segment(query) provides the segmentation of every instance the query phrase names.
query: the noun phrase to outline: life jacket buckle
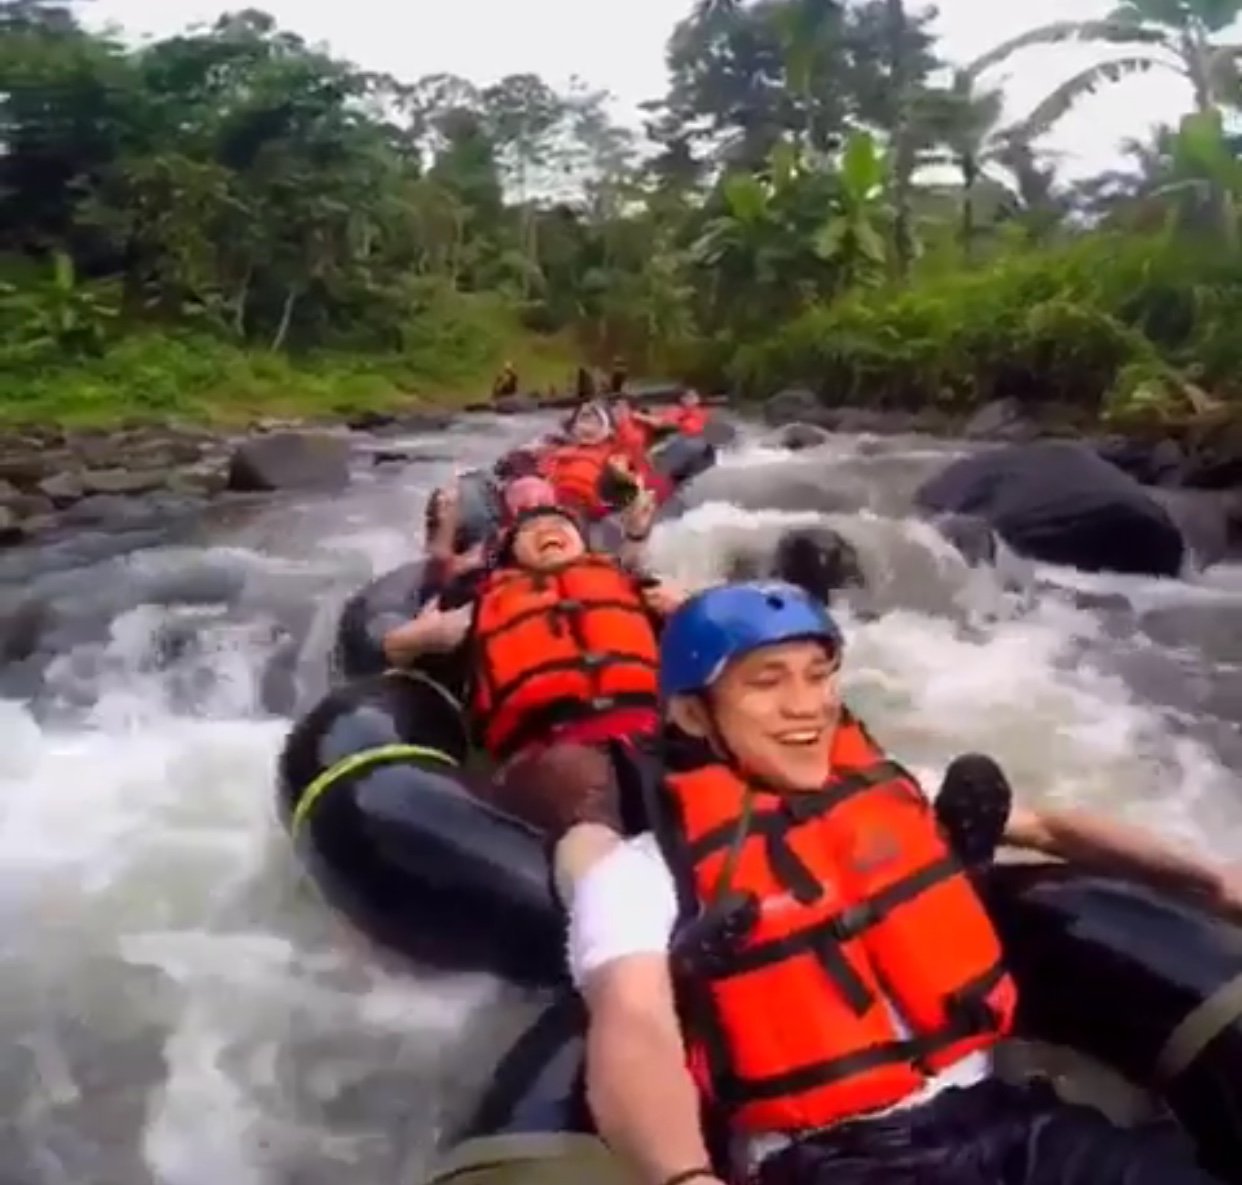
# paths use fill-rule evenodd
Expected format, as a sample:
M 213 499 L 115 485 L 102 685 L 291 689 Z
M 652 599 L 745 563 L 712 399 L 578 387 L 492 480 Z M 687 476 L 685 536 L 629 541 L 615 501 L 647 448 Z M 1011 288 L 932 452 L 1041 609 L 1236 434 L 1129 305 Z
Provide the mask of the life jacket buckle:
M 582 612 L 584 608 L 583 602 L 577 599 L 567 598 L 557 602 L 556 609 L 561 612 L 569 614 L 577 614 Z
M 984 993 L 977 991 L 959 991 L 946 996 L 945 1009 L 950 1023 L 956 1031 L 965 1035 L 974 1035 L 989 1032 L 999 1027 L 1001 1017 L 997 1010 Z
M 828 925 L 828 929 L 834 939 L 842 943 L 854 940 L 864 931 L 880 920 L 881 915 L 870 902 L 863 902 L 848 907 L 832 918 Z
M 592 712 L 607 712 L 616 707 L 616 699 L 613 697 L 606 696 L 604 697 L 595 697 L 588 701 L 588 705 Z
M 584 668 L 588 670 L 594 670 L 598 669 L 606 664 L 608 660 L 606 655 L 590 652 L 581 655 L 579 661 Z
M 783 812 L 790 823 L 797 825 L 808 823 L 818 817 L 822 812 L 823 807 L 818 795 L 812 794 L 790 794 L 782 797 L 781 806 Z
M 761 917 L 761 902 L 756 894 L 732 892 L 677 929 L 671 946 L 670 961 L 675 976 L 695 977 L 727 974 L 737 953 L 758 925 Z

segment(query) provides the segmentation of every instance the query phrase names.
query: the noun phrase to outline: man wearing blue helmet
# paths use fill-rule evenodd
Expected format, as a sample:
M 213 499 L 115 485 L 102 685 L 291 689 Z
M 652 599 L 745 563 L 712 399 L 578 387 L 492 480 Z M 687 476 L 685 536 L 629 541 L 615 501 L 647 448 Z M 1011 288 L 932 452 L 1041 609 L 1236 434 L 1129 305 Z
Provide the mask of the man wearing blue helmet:
M 600 1134 L 647 1185 L 688 1185 L 734 1178 L 776 1185 L 1209 1185 L 1210 1181 L 1166 1135 L 1123 1132 L 1089 1109 L 1063 1106 L 1049 1092 L 1002 1084 L 991 1077 L 991 1053 L 1011 1027 L 1018 997 L 994 928 L 961 863 L 989 813 L 1005 842 L 1135 868 L 1214 896 L 1222 906 L 1239 907 L 1238 885 L 1140 837 L 1080 816 L 1012 810 L 1004 777 L 988 758 L 959 758 L 957 791 L 973 780 L 974 800 L 939 818 L 910 774 L 886 756 L 841 701 L 842 636 L 826 610 L 789 584 L 748 584 L 708 590 L 688 600 L 668 619 L 661 643 L 660 687 L 667 739 L 663 780 L 646 805 L 651 831 L 621 843 L 589 824 L 570 831 L 557 852 L 558 875 L 570 911 L 569 962 L 589 1010 L 587 1094 Z M 704 1111 L 725 1120 L 731 1163 L 710 1155 L 701 1117 Z

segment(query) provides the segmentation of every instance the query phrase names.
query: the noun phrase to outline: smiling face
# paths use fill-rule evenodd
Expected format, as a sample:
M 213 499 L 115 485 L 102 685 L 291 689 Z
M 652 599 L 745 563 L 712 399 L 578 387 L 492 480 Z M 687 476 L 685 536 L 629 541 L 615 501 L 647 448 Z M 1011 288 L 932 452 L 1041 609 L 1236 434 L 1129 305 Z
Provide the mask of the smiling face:
M 719 737 L 745 773 L 781 789 L 800 792 L 820 789 L 829 774 L 829 753 L 841 710 L 839 662 L 816 640 L 797 640 L 760 648 L 730 663 L 712 685 L 707 700 L 683 699 L 675 704 L 674 719 L 685 730 L 708 739 Z
M 572 521 L 560 514 L 541 514 L 522 523 L 515 533 L 512 546 L 513 558 L 517 565 L 530 571 L 545 571 L 554 569 L 580 558 L 587 550 L 581 533 Z
M 609 436 L 609 425 L 606 415 L 598 407 L 589 407 L 581 411 L 574 417 L 570 429 L 571 435 L 575 442 L 582 445 L 593 445 L 601 442 Z

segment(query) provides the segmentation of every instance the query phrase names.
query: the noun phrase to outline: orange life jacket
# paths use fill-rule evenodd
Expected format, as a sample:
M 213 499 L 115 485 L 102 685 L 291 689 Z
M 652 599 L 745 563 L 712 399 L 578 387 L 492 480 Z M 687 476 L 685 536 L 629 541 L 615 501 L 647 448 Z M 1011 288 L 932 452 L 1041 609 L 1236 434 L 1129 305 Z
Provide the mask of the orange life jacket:
M 546 452 L 541 459 L 540 472 L 556 489 L 558 497 L 563 503 L 584 511 L 594 518 L 608 514 L 611 508 L 601 499 L 599 489 L 600 480 L 607 462 L 612 458 L 626 454 L 616 441 L 610 439 L 595 445 L 559 445 Z
M 517 568 L 503 568 L 488 575 L 478 595 L 473 625 L 472 712 L 485 749 L 494 757 L 502 759 L 559 724 L 623 707 L 654 707 L 658 701 L 657 675 L 658 649 L 654 631 L 633 579 L 608 557 L 588 555 L 553 573 L 533 573 Z
M 618 446 L 635 459 L 644 458 L 650 441 L 650 431 L 645 425 L 628 415 L 618 415 L 614 422 L 614 436 Z
M 663 422 L 672 427 L 676 428 L 679 433 L 692 436 L 701 435 L 706 429 L 709 419 L 708 414 L 701 406 L 691 407 L 678 407 L 672 409 L 662 417 Z
M 667 776 L 662 841 L 682 880 L 682 896 L 708 909 L 738 833 L 749 793 L 753 814 L 733 861 L 727 892 L 753 895 L 758 907 L 755 928 L 708 970 L 697 970 L 685 986 L 692 1067 L 700 1086 L 742 1134 L 816 1129 L 893 1105 L 912 1094 L 933 1074 L 971 1052 L 993 1045 L 1012 1025 L 1017 988 L 1004 969 L 1000 942 L 982 903 L 938 831 L 932 809 L 911 777 L 882 754 L 861 725 L 846 714 L 833 742 L 830 776 L 821 792 L 802 795 L 750 790 L 731 769 L 719 763 Z

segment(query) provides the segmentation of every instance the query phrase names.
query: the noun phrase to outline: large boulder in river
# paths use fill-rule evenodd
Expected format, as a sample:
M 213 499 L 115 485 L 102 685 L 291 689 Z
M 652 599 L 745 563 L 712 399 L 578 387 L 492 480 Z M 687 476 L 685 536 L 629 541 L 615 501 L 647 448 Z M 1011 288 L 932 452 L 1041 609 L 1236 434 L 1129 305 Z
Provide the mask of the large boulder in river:
M 857 549 L 839 532 L 825 526 L 790 531 L 781 537 L 773 556 L 771 567 L 772 575 L 800 587 L 810 595 L 825 604 L 831 603 L 834 593 L 850 588 L 862 588 L 866 583 Z
M 782 534 L 771 554 L 746 550 L 731 555 L 726 570 L 728 581 L 746 581 L 764 579 L 779 579 L 796 585 L 826 606 L 833 601 L 835 593 L 854 588 L 865 588 L 866 580 L 858 552 L 854 545 L 834 528 L 824 525 L 789 530 Z
M 831 434 L 825 429 L 815 425 L 799 422 L 793 422 L 782 427 L 764 437 L 761 443 L 766 447 L 796 452 L 818 448 L 831 442 Z
M 1069 442 L 1049 441 L 998 449 L 960 459 L 923 485 L 915 496 L 916 505 L 930 514 L 961 514 L 982 517 L 1014 550 L 1040 561 L 1070 566 L 1083 570 L 1176 577 L 1181 570 L 1186 547 L 1182 536 L 1170 515 L 1138 483 L 1086 447 Z
M 931 522 L 943 538 L 954 546 L 969 565 L 974 566 L 995 564 L 997 556 L 997 539 L 991 525 L 986 519 L 977 515 L 953 514 L 942 514 L 935 517 Z
M 275 432 L 241 441 L 229 459 L 228 488 L 233 491 L 252 492 L 298 489 L 340 489 L 348 484 L 350 477 L 349 465 L 351 446 L 346 438 L 322 433 Z
M 1029 417 L 1019 401 L 1011 398 L 1003 398 L 984 405 L 969 420 L 961 432 L 967 439 L 978 440 L 1006 441 L 1016 443 L 1030 441 L 1039 434 L 1038 428 Z
M 781 426 L 794 422 L 818 425 L 824 423 L 828 410 L 812 390 L 800 388 L 790 388 L 781 391 L 765 400 L 762 411 L 763 420 L 770 426 Z
M 1164 508 L 1178 527 L 1194 565 L 1201 570 L 1236 557 L 1242 544 L 1242 490 L 1174 489 L 1152 488 L 1150 493 Z

